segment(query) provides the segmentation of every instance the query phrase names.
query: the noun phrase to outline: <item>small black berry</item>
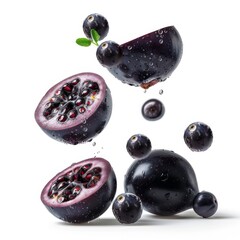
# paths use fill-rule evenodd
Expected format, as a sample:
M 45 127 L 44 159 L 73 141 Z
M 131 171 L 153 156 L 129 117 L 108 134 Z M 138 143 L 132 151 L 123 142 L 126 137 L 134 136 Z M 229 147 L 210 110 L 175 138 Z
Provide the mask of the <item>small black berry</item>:
M 208 149 L 211 145 L 213 140 L 213 136 L 211 128 L 207 125 L 201 122 L 194 122 L 188 126 L 184 133 L 184 140 L 187 146 L 193 151 L 204 151 Z
M 136 194 L 128 193 L 123 193 L 118 196 L 113 203 L 112 210 L 115 217 L 120 223 L 125 224 L 129 224 L 137 222 L 141 217 L 142 213 L 142 204 L 140 198 L 135 195 Z
M 218 203 L 216 198 L 212 193 L 204 191 L 203 191 L 199 193 L 198 193 L 194 199 L 193 204 L 193 208 L 196 213 L 204 218 L 206 218 L 210 217 L 216 213 L 218 207 Z
M 99 14 L 95 13 L 94 14 L 90 14 L 84 21 L 83 26 L 83 30 L 87 38 L 91 39 L 91 29 L 93 29 L 97 31 L 97 32 L 100 36 L 100 40 L 104 39 L 107 35 L 109 30 L 109 27 L 108 22 L 105 17 Z
M 132 136 L 131 136 L 128 141 L 126 147 L 127 150 L 130 155 L 135 159 L 140 159 L 147 156 L 151 151 L 151 147 L 152 148 L 150 139 L 144 135 L 140 134 L 136 134 Z
M 98 48 L 96 54 L 98 60 L 103 66 L 107 66 L 109 67 L 114 65 L 117 64 L 121 57 L 121 51 L 120 46 L 116 43 L 112 41 L 105 41 L 107 42 L 103 42 Z
M 143 104 L 142 109 L 142 113 L 143 117 L 147 120 L 153 121 L 158 120 L 164 115 L 165 111 L 165 109 L 163 103 L 157 99 L 150 99 Z

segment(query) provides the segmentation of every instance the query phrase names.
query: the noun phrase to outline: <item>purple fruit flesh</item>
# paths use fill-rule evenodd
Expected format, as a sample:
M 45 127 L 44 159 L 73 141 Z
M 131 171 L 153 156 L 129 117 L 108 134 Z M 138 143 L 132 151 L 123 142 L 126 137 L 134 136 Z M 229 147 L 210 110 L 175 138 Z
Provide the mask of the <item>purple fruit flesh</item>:
M 119 52 L 121 52 L 121 56 L 115 65 L 108 66 L 104 65 L 116 78 L 120 80 L 124 83 L 135 86 L 140 86 L 146 89 L 154 85 L 159 82 L 167 79 L 177 67 L 180 61 L 182 56 L 183 46 L 181 38 L 178 32 L 174 26 L 169 26 L 150 33 L 145 35 L 123 44 L 119 46 Z M 97 53 L 97 57 L 103 61 L 102 56 Z M 104 43 L 99 46 L 98 52 L 102 53 L 101 52 L 101 48 Z
M 103 130 L 110 118 L 112 109 L 112 100 L 110 91 L 102 77 L 94 73 L 80 73 L 65 79 L 52 87 L 45 95 L 40 102 L 35 112 L 35 120 L 45 133 L 56 140 L 75 145 L 76 144 L 89 141 Z
M 56 217 L 64 221 L 72 223 L 81 223 L 90 221 L 98 217 L 106 211 L 110 205 L 116 193 L 116 179 L 115 174 L 109 162 L 102 158 L 93 158 L 91 159 L 87 159 L 72 165 L 59 173 L 46 184 L 41 194 L 41 200 L 48 210 Z

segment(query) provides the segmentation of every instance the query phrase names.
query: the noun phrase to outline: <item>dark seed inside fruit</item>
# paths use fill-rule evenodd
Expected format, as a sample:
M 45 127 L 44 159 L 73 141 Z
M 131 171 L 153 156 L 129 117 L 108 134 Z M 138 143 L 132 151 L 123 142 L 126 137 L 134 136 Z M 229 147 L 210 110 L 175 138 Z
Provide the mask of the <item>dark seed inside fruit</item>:
M 49 120 L 56 116 L 56 121 L 62 124 L 67 122 L 71 119 L 75 119 L 79 113 L 84 114 L 88 108 L 94 104 L 95 100 L 95 96 L 100 90 L 98 83 L 90 80 L 87 80 L 81 83 L 80 79 L 76 78 L 70 82 L 66 83 L 59 89 L 55 93 L 55 95 L 50 98 L 49 102 L 46 103 L 45 108 L 43 112 L 43 116 L 48 120 Z
M 95 186 L 100 179 L 101 178 L 101 174 L 102 169 L 98 167 L 92 168 L 92 164 L 87 164 L 81 167 L 78 167 L 69 172 L 68 172 L 64 175 L 60 176 L 53 184 L 50 188 L 48 195 L 49 198 L 56 198 L 58 203 L 61 203 L 75 199 L 81 192 L 83 188 L 91 188 Z
M 89 89 L 84 89 L 81 93 L 82 98 L 83 97 L 85 97 L 90 93 Z
M 75 110 L 73 110 L 69 112 L 69 118 L 73 119 L 76 118 L 77 114 L 77 111 Z
M 72 85 L 68 83 L 66 84 L 64 84 L 63 89 L 65 93 L 70 93 L 72 90 Z
M 71 85 L 76 85 L 81 81 L 79 79 L 74 79 L 71 83 L 73 84 Z
M 58 121 L 61 122 L 65 122 L 67 120 L 67 116 L 65 115 L 61 115 L 58 117 Z

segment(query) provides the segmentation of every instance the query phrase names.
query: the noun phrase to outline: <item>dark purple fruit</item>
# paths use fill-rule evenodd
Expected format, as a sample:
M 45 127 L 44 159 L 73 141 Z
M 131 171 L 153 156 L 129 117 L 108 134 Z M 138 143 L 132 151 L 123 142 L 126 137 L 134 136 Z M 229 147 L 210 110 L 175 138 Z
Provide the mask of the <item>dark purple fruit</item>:
M 137 222 L 141 217 L 142 213 L 142 204 L 140 198 L 135 195 L 131 193 L 123 193 L 118 196 L 113 203 L 112 208 L 113 213 L 115 217 L 120 223 L 125 224 L 129 224 Z
M 132 157 L 135 159 L 140 159 L 147 156 L 151 151 L 152 147 L 150 139 L 146 136 L 141 134 L 136 134 L 132 136 L 131 136 L 128 141 L 126 147 L 127 150 L 131 157 Z
M 96 30 L 100 37 L 99 41 L 100 40 L 104 39 L 107 35 L 109 30 L 109 25 L 107 19 L 103 16 L 99 14 L 96 13 L 92 14 L 91 14 L 84 20 L 83 25 L 83 29 L 84 33 L 87 37 L 87 38 L 91 39 L 91 31 L 92 29 Z
M 145 102 L 142 107 L 142 114 L 145 119 L 151 121 L 159 120 L 163 116 L 165 112 L 165 108 L 162 102 L 157 99 L 150 99 Z
M 116 179 L 115 174 L 109 162 L 102 158 L 93 158 L 91 159 L 87 159 L 72 165 L 59 173 L 48 182 L 42 191 L 41 196 L 41 200 L 48 210 L 56 217 L 64 221 L 72 223 L 81 223 L 90 221 L 98 217 L 106 211 L 110 205 L 116 193 Z
M 103 130 L 110 118 L 112 109 L 112 100 L 110 91 L 102 77 L 94 73 L 80 73 L 65 79 L 52 87 L 44 96 L 37 107 L 35 113 L 35 118 L 38 124 L 46 134 L 55 139 L 62 142 L 72 144 L 76 144 L 89 141 Z
M 125 180 L 124 184 L 125 188 L 125 192 L 133 193 L 141 199 L 144 209 L 151 213 L 164 216 L 173 215 L 188 209 L 192 208 L 194 198 L 198 192 L 198 186 L 195 174 L 193 169 L 186 159 L 171 151 L 165 150 L 154 150 L 145 158 L 139 160 L 135 160 L 128 170 L 125 176 Z
M 120 60 L 122 55 L 120 46 L 116 43 L 112 41 L 105 41 L 107 42 L 103 42 L 98 48 L 96 54 L 98 61 L 105 67 L 110 67 L 117 64 Z
M 195 198 L 193 204 L 193 208 L 196 213 L 204 218 L 207 218 L 213 216 L 216 212 L 218 208 L 218 203 L 216 198 L 212 193 L 204 191 L 203 191 L 199 193 L 198 193 Z
M 212 131 L 210 127 L 204 123 L 200 122 L 194 122 L 188 126 L 184 133 L 184 140 L 187 146 L 193 151 L 204 151 L 208 149 L 211 145 L 213 140 L 213 136 Z
M 146 89 L 161 81 L 163 81 L 167 79 L 177 67 L 182 57 L 183 46 L 181 38 L 177 30 L 174 26 L 169 26 L 150 33 L 120 45 L 120 50 L 117 51 L 121 53 L 120 59 L 113 64 L 110 65 L 104 64 L 102 59 L 98 58 L 103 65 L 105 67 L 118 79 L 124 83 L 128 83 L 129 85 L 140 86 Z M 104 59 L 107 63 L 106 57 Z

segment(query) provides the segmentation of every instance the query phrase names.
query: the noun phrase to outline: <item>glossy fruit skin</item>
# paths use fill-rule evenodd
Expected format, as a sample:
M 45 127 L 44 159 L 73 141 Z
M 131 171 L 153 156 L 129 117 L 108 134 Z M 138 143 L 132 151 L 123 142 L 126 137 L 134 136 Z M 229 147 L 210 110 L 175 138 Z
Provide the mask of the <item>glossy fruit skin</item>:
M 108 209 L 112 202 L 114 198 L 116 192 L 117 182 L 115 174 L 113 169 L 108 161 L 102 158 L 97 158 L 93 159 L 87 159 L 80 162 L 72 165 L 68 168 L 59 173 L 49 181 L 43 189 L 41 195 L 41 201 L 49 211 L 52 214 L 56 217 L 66 222 L 73 223 L 81 223 L 90 221 L 97 218 L 101 215 Z M 105 165 L 105 169 L 107 174 L 105 182 L 101 186 L 96 192 L 93 191 L 90 195 L 78 201 L 73 203 L 69 202 L 63 206 L 51 204 L 46 198 L 46 194 L 49 190 L 49 186 L 60 176 L 65 172 L 71 169 L 80 164 L 86 164 L 94 162 L 94 161 L 98 161 Z
M 154 121 L 158 120 L 162 118 L 165 112 L 165 108 L 163 104 L 160 100 L 156 99 L 149 99 L 143 104 L 142 109 L 142 115 L 146 120 L 150 121 Z
M 196 213 L 204 218 L 208 218 L 214 215 L 216 212 L 218 208 L 218 203 L 216 198 L 212 193 L 205 191 L 201 191 L 203 192 L 198 193 L 195 198 L 193 204 L 193 208 Z
M 173 215 L 188 209 L 192 208 L 193 200 L 198 192 L 198 186 L 195 174 L 193 169 L 186 159 L 171 151 L 165 150 L 154 150 L 145 158 L 139 160 L 135 160 L 128 170 L 125 176 L 125 183 L 124 181 L 125 192 L 130 192 L 136 194 L 141 199 L 144 210 L 157 215 L 166 216 Z
M 86 72 L 77 74 L 76 74 L 65 79 L 56 84 L 51 88 L 47 92 L 43 97 L 39 103 L 35 111 L 35 119 L 38 124 L 43 131 L 49 136 L 54 139 L 61 142 L 74 145 L 85 142 L 90 141 L 100 133 L 105 128 L 107 124 L 110 119 L 112 111 L 112 99 L 110 90 L 101 76 L 94 73 Z M 87 116 L 79 122 L 71 121 L 75 124 L 65 126 L 60 124 L 59 124 L 54 127 L 49 128 L 49 125 L 44 123 L 45 120 L 41 117 L 44 107 L 45 102 L 52 96 L 54 92 L 66 83 L 76 78 L 85 79 L 94 79 L 96 82 L 98 78 L 101 85 L 102 93 L 103 94 L 102 99 L 95 111 L 89 111 Z
M 131 136 L 128 141 L 126 146 L 127 152 L 128 150 L 129 155 L 135 159 L 140 159 L 146 157 L 151 151 L 152 147 L 150 139 L 146 136 L 142 134 L 136 134 L 132 136 Z
M 184 133 L 184 140 L 187 146 L 193 151 L 206 151 L 212 144 L 213 140 L 213 136 L 211 128 L 206 124 L 201 122 L 194 122 L 188 126 Z
M 119 62 L 122 55 L 120 46 L 115 42 L 111 41 L 105 41 L 107 42 L 103 42 L 98 48 L 96 54 L 96 56 L 99 62 L 105 67 L 110 67 L 117 64 Z
M 124 194 L 120 194 L 114 201 L 112 206 L 112 210 L 115 217 L 120 223 L 125 224 L 131 224 L 136 222 L 141 218 L 142 212 L 142 204 L 140 198 L 135 195 L 131 193 L 122 193 Z
M 109 25 L 107 19 L 103 16 L 99 14 L 95 13 L 94 14 L 90 14 L 84 21 L 83 24 L 83 28 L 84 34 L 85 34 L 87 38 L 91 39 L 91 32 L 90 34 L 91 29 L 93 29 L 97 31 L 97 32 L 100 36 L 100 40 L 104 39 L 107 35 L 109 30 Z
M 133 40 L 120 45 L 121 52 L 121 56 L 119 60 L 113 65 L 109 66 L 105 65 L 110 72 L 118 79 L 124 83 L 134 86 L 140 86 L 146 89 L 157 83 L 157 82 L 166 80 L 172 73 L 176 68 L 181 60 L 183 48 L 183 44 L 180 35 L 177 30 L 174 26 L 169 26 L 137 38 Z

